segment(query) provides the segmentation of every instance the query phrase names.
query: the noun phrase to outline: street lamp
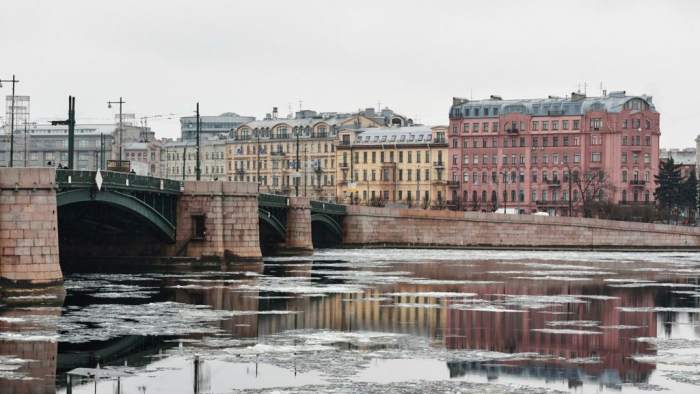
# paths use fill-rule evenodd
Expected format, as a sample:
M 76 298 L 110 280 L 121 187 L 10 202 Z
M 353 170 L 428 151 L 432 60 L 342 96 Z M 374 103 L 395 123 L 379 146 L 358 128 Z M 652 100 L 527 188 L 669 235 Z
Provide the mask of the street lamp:
M 417 209 L 420 209 L 420 171 L 421 167 L 422 166 L 418 165 L 417 173 L 416 173 L 417 193 L 416 195 Z
M 122 136 L 123 128 L 122 109 L 122 105 L 125 103 L 120 96 L 119 101 L 108 101 L 108 108 L 112 108 L 111 105 L 114 104 L 119 104 L 119 151 L 118 166 L 119 170 L 117 171 L 122 171 L 122 153 L 123 143 Z
M 27 143 L 28 139 L 28 131 L 27 126 L 30 125 L 36 126 L 36 122 L 28 122 L 25 120 L 23 121 L 24 127 L 24 167 L 27 167 L 28 157 L 28 147 Z
M 15 103 L 15 84 L 19 82 L 19 80 L 16 80 L 15 75 L 13 75 L 12 80 L 0 80 L 0 89 L 2 86 L 2 82 L 12 82 L 11 110 L 11 122 L 10 131 L 11 135 L 10 154 L 9 167 L 13 167 L 14 145 L 14 132 L 15 134 L 14 125 Z
M 501 173 L 503 174 L 504 192 L 504 214 L 507 214 L 507 197 L 508 199 L 507 186 L 508 183 L 507 178 L 507 170 L 503 169 Z

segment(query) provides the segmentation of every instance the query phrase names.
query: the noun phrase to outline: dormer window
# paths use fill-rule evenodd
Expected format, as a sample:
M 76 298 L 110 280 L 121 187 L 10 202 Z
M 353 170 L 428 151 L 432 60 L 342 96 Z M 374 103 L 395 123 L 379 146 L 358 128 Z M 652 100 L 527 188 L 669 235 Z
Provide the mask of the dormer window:
M 382 136 L 381 142 L 386 142 L 387 138 L 387 136 Z
M 423 136 L 422 134 L 417 136 L 417 141 L 421 141 L 423 140 Z
M 404 136 L 403 134 L 400 138 L 400 142 L 404 142 L 406 138 L 405 134 Z
M 415 137 L 414 135 L 410 135 L 408 140 L 409 142 L 413 142 Z
M 396 141 L 396 137 L 394 134 L 392 137 L 391 135 L 391 139 L 390 142 L 394 142 Z

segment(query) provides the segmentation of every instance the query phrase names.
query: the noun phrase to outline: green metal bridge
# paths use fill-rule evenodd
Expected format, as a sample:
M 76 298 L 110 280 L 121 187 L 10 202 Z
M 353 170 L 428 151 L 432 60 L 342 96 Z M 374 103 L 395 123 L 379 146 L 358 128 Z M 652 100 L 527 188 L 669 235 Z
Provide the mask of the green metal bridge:
M 176 238 L 177 205 L 179 197 L 183 194 L 183 185 L 180 181 L 144 176 L 128 173 L 105 171 L 100 171 L 100 179 L 97 178 L 97 171 L 56 170 L 57 203 L 59 207 L 71 204 L 96 202 L 124 210 L 146 219 L 162 232 L 170 242 L 174 242 Z M 286 220 L 289 201 L 288 196 L 265 194 L 258 194 L 259 218 L 273 228 L 277 234 L 284 238 L 287 224 Z M 342 221 L 346 213 L 346 207 L 343 205 L 311 200 L 311 222 L 321 222 L 342 240 Z

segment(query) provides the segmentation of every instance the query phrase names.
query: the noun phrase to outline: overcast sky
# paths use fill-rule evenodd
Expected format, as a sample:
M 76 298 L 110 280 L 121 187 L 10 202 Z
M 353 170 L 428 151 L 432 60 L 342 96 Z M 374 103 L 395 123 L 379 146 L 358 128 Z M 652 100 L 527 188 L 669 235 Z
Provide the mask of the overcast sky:
M 135 113 L 137 117 L 174 114 L 173 119 L 153 118 L 148 121 L 159 137 L 179 137 L 179 116 L 192 115 L 198 101 L 203 115 L 216 115 L 229 111 L 261 118 L 276 105 L 283 116 L 302 105 L 306 110 L 347 112 L 380 104 L 429 125 L 447 124 L 452 96 L 482 99 L 494 94 L 507 98 L 538 98 L 550 95 L 565 96 L 587 84 L 588 95 L 599 95 L 601 82 L 605 90 L 652 95 L 661 116 L 661 147 L 695 147 L 694 139 L 700 132 L 700 105 L 694 104 L 700 88 L 700 1 L 486 1 L 177 1 L 173 0 L 123 1 L 55 1 L 3 0 L 0 12 L 0 80 L 18 76 L 17 95 L 31 95 L 31 116 L 34 121 L 67 118 L 67 95 L 75 95 L 78 122 L 106 123 L 113 121 L 118 106 L 107 109 L 107 101 L 125 100 L 124 113 Z M 3 83 L 0 96 L 11 95 L 11 84 Z

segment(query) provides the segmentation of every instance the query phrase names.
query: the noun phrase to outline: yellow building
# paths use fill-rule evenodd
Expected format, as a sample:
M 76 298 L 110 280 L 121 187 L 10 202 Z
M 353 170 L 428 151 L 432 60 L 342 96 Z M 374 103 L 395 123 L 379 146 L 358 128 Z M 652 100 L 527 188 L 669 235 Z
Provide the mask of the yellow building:
M 298 195 L 310 197 L 317 200 L 335 201 L 336 192 L 336 147 L 338 143 L 338 131 L 343 128 L 379 127 L 383 125 L 361 113 L 353 114 L 325 113 L 318 114 L 312 110 L 299 111 L 294 118 L 278 119 L 275 112 L 266 119 L 243 124 L 233 131 L 226 143 L 226 172 L 229 181 L 259 182 L 261 193 L 296 195 L 298 185 Z
M 383 129 L 379 128 L 341 129 L 339 133 L 339 143 L 336 154 L 338 168 L 336 172 L 338 181 L 337 196 L 350 203 L 350 192 L 354 193 L 354 199 L 361 203 L 394 204 L 415 204 L 417 197 L 423 207 L 446 199 L 446 183 L 445 162 L 448 146 L 445 139 L 446 126 L 415 126 Z

